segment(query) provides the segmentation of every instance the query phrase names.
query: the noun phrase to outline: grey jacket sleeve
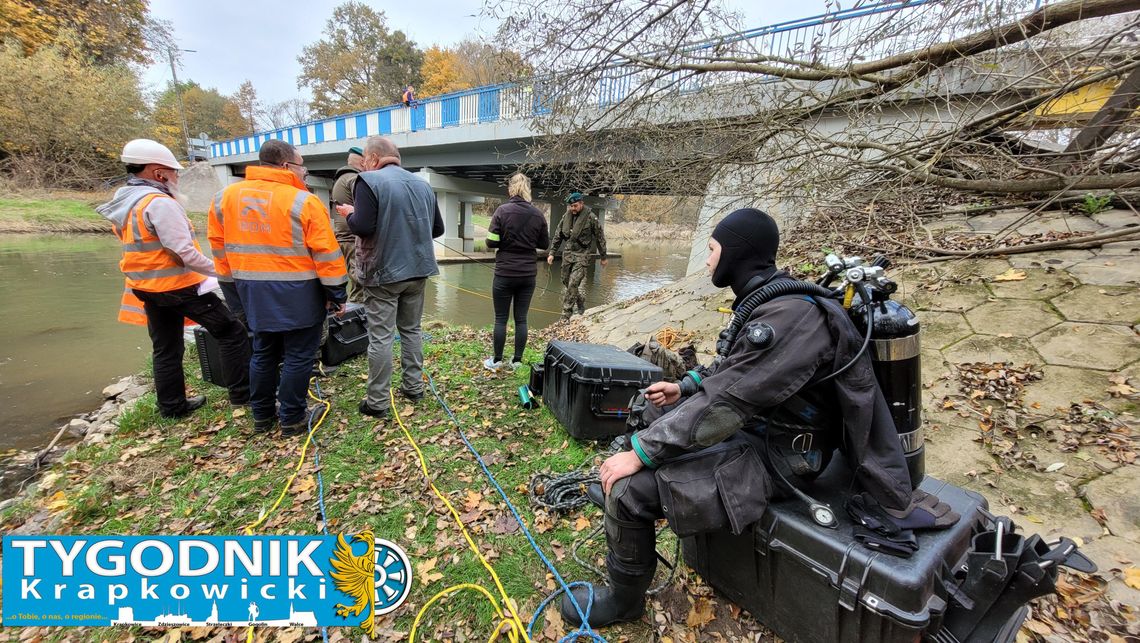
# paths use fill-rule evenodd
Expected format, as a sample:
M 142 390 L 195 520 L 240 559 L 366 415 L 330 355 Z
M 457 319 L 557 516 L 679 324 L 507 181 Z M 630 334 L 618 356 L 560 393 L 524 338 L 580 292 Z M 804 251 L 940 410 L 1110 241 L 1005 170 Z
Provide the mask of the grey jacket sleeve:
M 217 277 L 213 261 L 200 252 L 194 245 L 193 233 L 182 207 L 174 199 L 158 198 L 149 204 L 144 214 L 144 219 L 153 229 L 164 247 L 179 257 L 186 268 L 211 277 Z
M 824 316 L 812 302 L 796 297 L 788 297 L 771 302 L 755 311 L 741 332 L 731 353 L 716 371 L 702 380 L 700 390 L 673 410 L 633 436 L 634 450 L 647 467 L 654 468 L 682 454 L 702 449 L 727 439 L 761 411 L 780 404 L 807 384 L 821 366 L 833 359 L 835 350 Z M 762 345 L 757 345 L 747 338 L 749 327 L 765 323 L 772 328 L 771 339 Z

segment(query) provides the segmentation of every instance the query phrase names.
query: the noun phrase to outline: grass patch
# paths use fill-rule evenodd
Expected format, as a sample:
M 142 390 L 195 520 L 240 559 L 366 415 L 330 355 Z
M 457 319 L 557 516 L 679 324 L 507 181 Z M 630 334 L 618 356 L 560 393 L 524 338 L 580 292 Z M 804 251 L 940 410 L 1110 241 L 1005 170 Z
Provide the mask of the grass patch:
M 28 232 L 39 231 L 104 232 L 110 230 L 110 224 L 94 210 L 94 206 L 101 202 L 106 195 L 93 193 L 89 195 L 70 195 L 66 198 L 41 198 L 30 196 L 9 196 L 0 198 L 0 231 L 17 232 Z
M 208 396 L 208 405 L 187 420 L 164 420 L 156 414 L 153 395 L 145 396 L 120 418 L 121 429 L 105 443 L 81 447 L 53 470 L 57 476 L 29 503 L 21 503 L 0 514 L 0 529 L 8 533 L 37 511 L 50 516 L 48 533 L 101 534 L 238 534 L 273 503 L 295 465 L 302 439 L 254 433 L 247 410 L 232 410 L 222 389 L 201 382 L 192 356 L 186 360 L 189 387 Z M 446 587 L 462 583 L 482 584 L 498 597 L 492 579 L 467 546 L 452 517 L 428 487 L 413 448 L 394 420 L 378 422 L 357 413 L 355 406 L 364 394 L 367 360 L 361 356 L 319 382 L 333 408 L 317 435 L 330 531 L 356 532 L 366 527 L 406 548 L 416 576 L 408 602 L 383 620 L 381 627 L 405 633 L 426 601 Z M 571 546 L 600 522 L 601 512 L 591 507 L 563 516 L 534 511 L 525 493 L 536 472 L 560 473 L 595 463 L 599 446 L 570 439 L 546 408 L 528 411 L 517 404 L 517 387 L 527 381 L 528 370 L 488 374 L 480 365 L 491 345 L 487 330 L 435 329 L 425 347 L 425 367 L 541 546 L 567 580 L 599 580 L 572 561 Z M 397 395 L 397 406 L 408 430 L 428 460 L 431 479 L 457 509 L 478 547 L 490 560 L 525 624 L 538 603 L 554 589 L 545 569 L 521 532 L 512 532 L 508 509 L 484 477 L 440 405 L 430 394 L 415 405 Z M 494 613 L 485 597 L 463 591 L 433 606 L 421 625 L 420 640 L 487 640 L 494 628 Z M 255 530 L 260 534 L 319 533 L 315 470 L 310 456 L 281 506 Z M 607 631 L 608 640 L 649 640 L 650 627 L 642 622 Z M 127 629 L 100 629 L 97 636 L 119 641 L 139 632 Z M 86 635 L 75 630 L 45 629 L 44 640 Z M 604 545 L 596 540 L 582 549 L 595 564 Z M 426 580 L 418 570 L 431 566 L 443 577 Z M 527 350 L 525 363 L 540 361 L 540 351 Z

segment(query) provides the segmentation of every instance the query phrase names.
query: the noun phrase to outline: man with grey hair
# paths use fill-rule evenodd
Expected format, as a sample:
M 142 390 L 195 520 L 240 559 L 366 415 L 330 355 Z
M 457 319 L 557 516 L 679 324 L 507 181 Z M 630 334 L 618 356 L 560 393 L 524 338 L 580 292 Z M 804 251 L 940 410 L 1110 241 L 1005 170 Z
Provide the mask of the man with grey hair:
M 422 367 L 423 363 L 421 325 L 427 277 L 438 274 L 432 240 L 443 235 L 445 228 L 435 195 L 428 183 L 400 166 L 401 159 L 398 147 L 388 139 L 376 136 L 369 138 L 364 148 L 363 171 L 356 182 L 353 206 L 341 205 L 337 209 L 357 238 L 355 276 L 363 288 L 369 336 L 369 372 L 367 394 L 357 407 L 362 414 L 383 419 L 390 415 L 389 388 L 393 369 L 392 345 L 396 328 L 400 332 L 402 376 L 401 394 L 414 402 L 423 397 Z

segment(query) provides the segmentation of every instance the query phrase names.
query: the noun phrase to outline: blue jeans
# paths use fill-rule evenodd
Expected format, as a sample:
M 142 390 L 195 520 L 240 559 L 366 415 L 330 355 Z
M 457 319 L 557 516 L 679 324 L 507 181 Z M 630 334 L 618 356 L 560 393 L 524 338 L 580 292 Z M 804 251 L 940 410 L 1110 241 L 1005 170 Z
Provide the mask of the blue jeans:
M 253 353 L 250 365 L 250 401 L 254 420 L 267 420 L 273 417 L 279 401 L 279 418 L 282 425 L 296 424 L 306 420 L 306 398 L 309 381 L 320 342 L 322 323 L 307 328 L 275 332 L 255 332 L 253 336 Z

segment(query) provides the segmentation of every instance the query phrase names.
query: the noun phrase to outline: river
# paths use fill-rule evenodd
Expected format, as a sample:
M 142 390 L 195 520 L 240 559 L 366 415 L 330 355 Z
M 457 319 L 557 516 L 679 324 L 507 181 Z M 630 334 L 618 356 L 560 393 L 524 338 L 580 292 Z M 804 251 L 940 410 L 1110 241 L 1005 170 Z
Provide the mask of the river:
M 118 323 L 116 317 L 124 280 L 116 267 L 120 254 L 115 239 L 110 235 L 0 235 L 0 338 L 0 451 L 45 446 L 59 426 L 69 419 L 100 406 L 102 389 L 116 378 L 149 368 L 150 344 L 145 329 Z M 660 244 L 610 246 L 623 257 L 611 259 L 605 268 L 596 265 L 587 282 L 587 307 L 635 296 L 683 277 L 689 256 L 689 242 Z M 441 266 L 441 274 L 429 282 L 424 319 L 481 327 L 491 325 L 493 317 L 489 296 L 493 274 L 490 265 L 466 263 Z M 530 315 L 530 328 L 543 328 L 558 319 L 560 285 L 557 261 L 552 270 L 540 263 L 537 287 Z

